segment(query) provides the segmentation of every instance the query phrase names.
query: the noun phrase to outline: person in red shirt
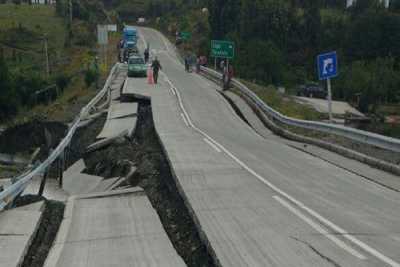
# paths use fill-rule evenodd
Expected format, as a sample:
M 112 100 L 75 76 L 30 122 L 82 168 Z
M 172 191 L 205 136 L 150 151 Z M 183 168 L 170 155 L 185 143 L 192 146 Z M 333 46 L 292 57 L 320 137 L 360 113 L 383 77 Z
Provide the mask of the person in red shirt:
M 234 73 L 233 66 L 231 65 L 229 65 L 228 68 L 225 68 L 224 72 L 224 86 L 223 90 L 225 91 L 229 89 L 230 89 L 231 83 L 232 77 L 233 79 Z

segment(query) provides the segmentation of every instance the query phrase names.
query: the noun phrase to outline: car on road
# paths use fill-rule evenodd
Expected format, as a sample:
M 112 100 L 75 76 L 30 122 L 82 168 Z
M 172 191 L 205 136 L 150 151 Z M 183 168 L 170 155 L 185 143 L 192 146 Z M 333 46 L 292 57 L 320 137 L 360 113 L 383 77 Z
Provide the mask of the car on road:
M 297 88 L 297 96 L 300 96 L 314 98 L 326 99 L 327 97 L 327 93 L 325 89 L 318 84 L 310 83 L 311 84 L 302 85 Z
M 124 62 L 128 62 L 128 59 L 131 57 L 139 54 L 138 48 L 136 46 L 132 48 L 123 49 L 123 60 Z
M 128 60 L 128 77 L 146 77 L 147 75 L 147 66 L 145 63 L 144 59 L 140 56 L 134 55 L 136 56 L 131 56 Z

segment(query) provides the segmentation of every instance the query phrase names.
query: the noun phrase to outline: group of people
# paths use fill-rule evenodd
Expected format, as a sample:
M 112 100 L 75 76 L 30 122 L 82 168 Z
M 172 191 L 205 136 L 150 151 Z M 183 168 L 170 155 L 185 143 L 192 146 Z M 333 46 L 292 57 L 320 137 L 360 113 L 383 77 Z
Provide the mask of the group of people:
M 189 55 L 184 58 L 185 65 L 185 69 L 187 72 L 191 72 L 191 67 L 192 65 L 195 60 L 196 72 L 199 73 L 201 69 L 201 66 L 206 66 L 207 64 L 207 58 L 204 56 L 198 56 L 194 61 L 194 57 L 193 57 Z
M 234 73 L 233 66 L 223 60 L 220 63 L 220 69 L 222 72 L 223 77 L 222 80 L 222 87 L 223 91 L 228 90 L 231 86 L 231 81 L 234 75 Z M 205 56 L 201 56 L 196 58 L 196 72 L 199 73 L 201 69 L 201 66 L 206 66 L 207 64 L 207 59 Z M 186 56 L 184 59 L 185 67 L 186 72 L 191 72 L 191 67 L 194 60 L 191 56 Z

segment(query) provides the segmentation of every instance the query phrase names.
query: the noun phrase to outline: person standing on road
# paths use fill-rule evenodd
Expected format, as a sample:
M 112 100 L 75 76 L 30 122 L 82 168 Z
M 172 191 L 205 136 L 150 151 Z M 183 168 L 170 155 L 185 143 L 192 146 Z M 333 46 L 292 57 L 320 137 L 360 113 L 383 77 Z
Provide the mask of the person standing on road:
M 226 77 L 226 81 L 224 90 L 228 90 L 230 89 L 231 81 L 234 75 L 233 65 L 229 65 L 227 69 Z
M 149 50 L 147 47 L 144 52 L 144 55 L 145 63 L 148 63 L 149 59 Z
M 200 73 L 201 67 L 200 68 L 201 64 L 200 57 L 198 56 L 196 60 L 196 73 Z
M 185 62 L 185 68 L 186 72 L 189 72 L 190 70 L 189 56 L 186 56 L 184 60 Z
M 154 82 L 156 85 L 158 81 L 158 73 L 160 69 L 161 71 L 162 67 L 158 59 L 158 57 L 155 57 L 154 61 L 152 62 L 152 66 L 151 66 L 153 70 L 153 74 Z
M 224 61 L 221 61 L 220 66 L 222 73 L 222 89 L 225 90 L 226 81 L 227 75 L 227 69 Z

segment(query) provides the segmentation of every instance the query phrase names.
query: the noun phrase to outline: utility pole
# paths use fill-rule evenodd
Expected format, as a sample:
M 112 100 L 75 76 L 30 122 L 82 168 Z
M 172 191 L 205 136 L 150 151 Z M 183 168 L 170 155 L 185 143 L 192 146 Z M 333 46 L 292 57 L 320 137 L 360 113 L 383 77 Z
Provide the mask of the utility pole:
M 49 78 L 50 74 L 49 62 L 48 49 L 48 39 L 46 34 L 44 37 L 44 45 L 45 51 L 46 67 L 46 77 Z
M 332 95 L 331 84 L 331 80 L 329 77 L 327 80 L 328 102 L 328 105 L 329 119 L 330 122 L 333 122 L 332 105 Z
M 69 19 L 70 25 L 72 28 L 73 13 L 73 7 L 72 0 L 69 0 Z

